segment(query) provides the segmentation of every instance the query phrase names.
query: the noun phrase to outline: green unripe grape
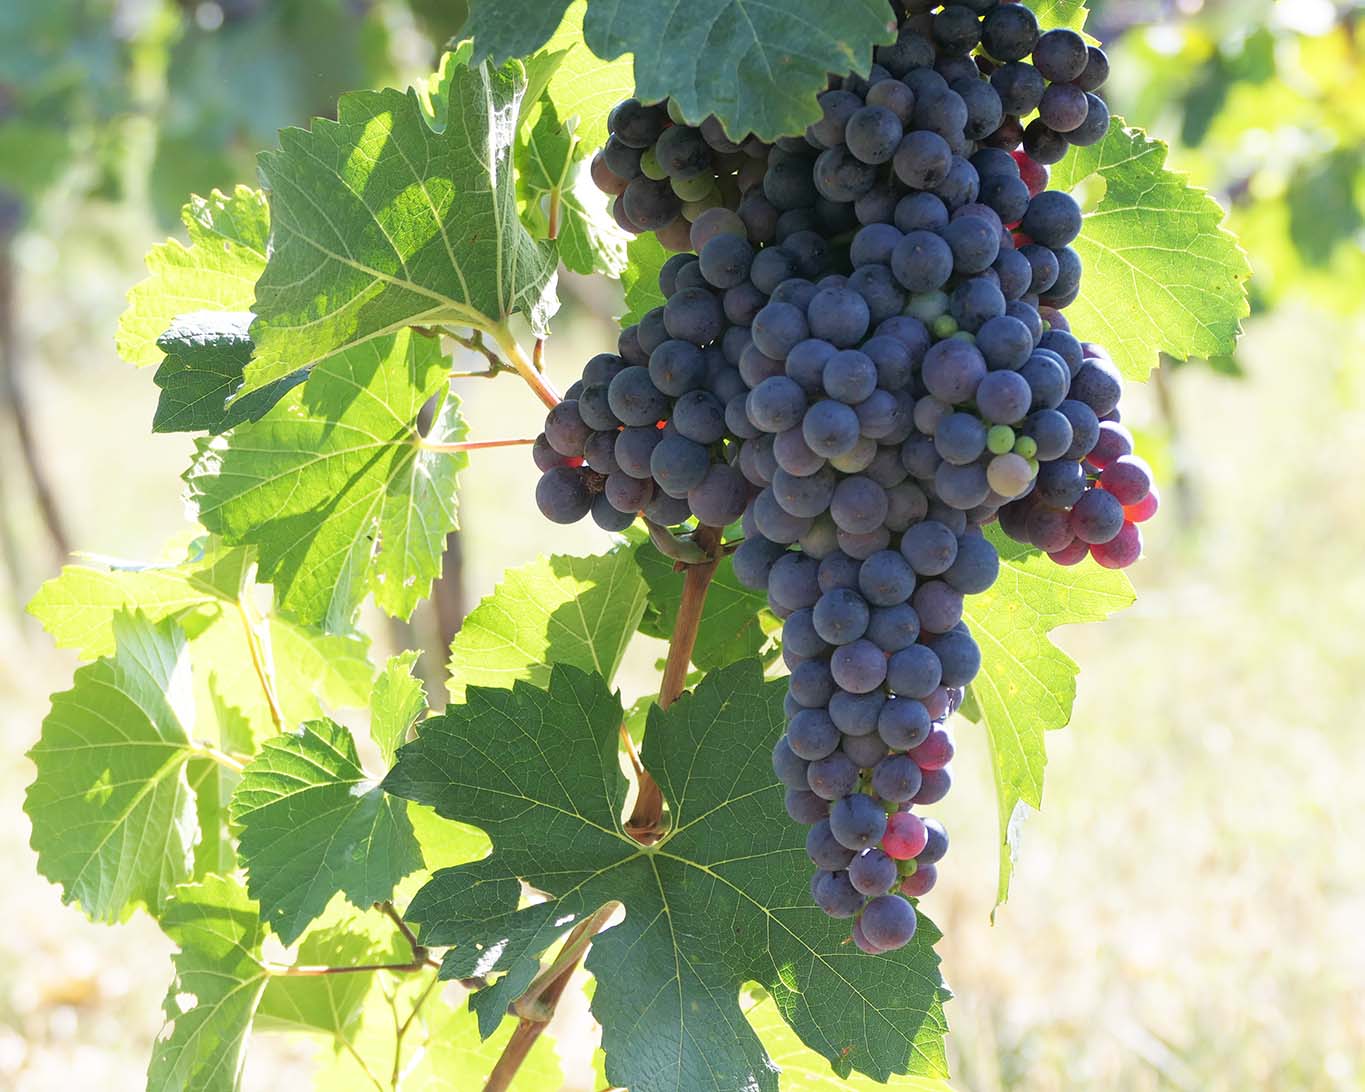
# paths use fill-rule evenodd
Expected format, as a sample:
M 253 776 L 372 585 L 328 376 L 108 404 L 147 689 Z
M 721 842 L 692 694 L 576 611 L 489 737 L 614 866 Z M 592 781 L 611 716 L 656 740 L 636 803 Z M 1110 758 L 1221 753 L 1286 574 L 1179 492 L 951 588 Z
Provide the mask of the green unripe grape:
M 1021 436 L 1014 442 L 1013 451 L 1026 459 L 1034 460 L 1037 453 L 1037 442 L 1031 437 L 1025 436 Z
M 1037 459 L 1033 457 L 1026 457 L 1026 461 L 1028 464 L 1033 477 L 1036 477 L 1039 471 L 1039 463 Z
M 950 302 L 947 294 L 940 291 L 913 294 L 910 298 L 904 310 L 905 315 L 916 318 L 928 325 L 948 311 Z
M 714 177 L 708 174 L 703 174 L 694 178 L 684 179 L 673 178 L 670 183 L 674 193 L 685 203 L 703 200 L 716 189 Z
M 1044 334 L 1048 333 L 1052 328 L 1052 324 L 1047 320 L 1043 319 L 1041 322 L 1042 329 Z
M 962 341 L 971 345 L 975 345 L 975 335 L 968 331 L 963 330 L 959 330 L 951 335 L 951 339 Z
M 675 124 L 682 125 L 686 124 L 686 120 L 683 115 L 680 106 L 677 101 L 670 98 L 667 101 L 666 109 L 669 117 Z
M 720 207 L 721 199 L 719 192 L 713 188 L 706 196 L 699 200 L 684 203 L 682 207 L 683 214 L 690 222 L 694 220 L 710 208 Z
M 941 339 L 949 338 L 958 332 L 958 325 L 951 315 L 941 314 L 933 319 L 930 325 L 931 331 L 936 338 Z
M 988 430 L 986 445 L 988 450 L 993 454 L 1004 454 L 1015 448 L 1015 435 L 1013 429 L 1006 425 L 996 425 Z
M 650 146 L 641 154 L 640 165 L 642 173 L 647 177 L 653 180 L 662 180 L 668 177 L 665 169 L 658 161 L 654 146 Z

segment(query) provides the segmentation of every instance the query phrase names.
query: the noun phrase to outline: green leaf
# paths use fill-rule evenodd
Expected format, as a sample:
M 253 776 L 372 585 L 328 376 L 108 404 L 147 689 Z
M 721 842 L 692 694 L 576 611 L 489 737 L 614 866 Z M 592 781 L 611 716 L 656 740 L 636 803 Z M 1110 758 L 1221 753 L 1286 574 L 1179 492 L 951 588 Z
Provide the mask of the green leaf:
M 204 628 L 204 616 L 213 614 L 219 604 L 235 602 L 241 591 L 250 562 L 249 550 L 208 548 L 178 565 L 99 567 L 72 564 L 42 585 L 26 608 L 48 632 L 59 647 L 74 649 L 84 660 L 110 655 L 115 649 L 115 619 L 120 613 L 138 611 L 153 623 L 198 610 L 200 619 L 181 617 L 182 625 L 195 635 Z
M 476 1015 L 467 1005 L 454 1009 L 444 1008 L 433 1015 L 426 1051 L 411 1075 L 411 1087 L 426 1092 L 465 1092 L 482 1087 L 504 1051 L 516 1025 L 512 1022 L 485 1040 L 480 1038 Z M 529 1051 L 507 1092 L 544 1092 L 565 1087 L 565 1079 L 550 1036 L 542 1035 Z
M 332 1036 L 339 1042 L 351 1039 L 357 1031 L 367 996 L 375 980 L 373 972 L 310 976 L 272 976 L 258 1007 L 255 1028 L 260 1031 L 290 1031 L 319 1032 Z M 307 966 L 354 966 L 407 958 L 406 951 L 395 955 L 392 944 L 382 944 L 366 933 L 344 924 L 313 930 L 299 944 L 295 963 Z
M 384 991 L 373 991 L 366 1001 L 359 1028 L 348 1040 L 356 1053 L 374 1073 L 387 1074 L 393 1071 L 396 1053 L 400 1052 L 398 1069 L 403 1075 L 401 1088 L 413 1092 L 472 1092 L 483 1087 L 515 1029 L 511 1021 L 488 1039 L 480 1042 L 474 1013 L 465 1005 L 453 1006 L 435 990 L 423 997 L 431 978 L 426 975 L 404 976 L 391 999 Z M 551 1033 L 539 1035 L 508 1087 L 508 1092 L 548 1092 L 566 1087 Z M 328 1057 L 314 1074 L 313 1087 L 328 1092 L 375 1092 L 375 1083 L 362 1071 L 349 1051 Z M 422 1001 L 400 1044 L 396 1041 L 395 1028 L 407 1020 L 417 1000 Z
M 300 371 L 249 394 L 229 407 L 226 403 L 239 386 L 253 347 L 248 331 L 253 316 L 248 312 L 196 312 L 178 317 L 155 344 L 167 354 L 153 378 L 162 391 L 153 420 L 153 432 L 206 431 L 217 434 L 246 421 L 257 420 L 306 374 Z
M 387 796 L 361 766 L 351 732 L 330 720 L 317 720 L 304 725 L 299 734 L 287 733 L 268 741 L 245 771 L 231 801 L 231 817 L 241 828 L 239 855 L 247 871 L 249 893 L 260 903 L 262 917 L 287 945 L 293 943 L 339 891 L 361 910 L 390 897 L 399 881 L 423 864 L 404 805 Z
M 621 276 L 627 310 L 620 320 L 620 325 L 624 327 L 637 323 L 651 310 L 664 305 L 665 299 L 658 283 L 659 273 L 669 254 L 651 231 L 632 238 L 627 247 L 628 263 Z
M 546 84 L 544 94 L 554 105 L 556 113 L 567 122 L 576 119 L 574 131 L 582 145 L 591 150 L 605 144 L 608 136 L 607 121 L 610 111 L 617 103 L 635 94 L 631 59 L 628 55 L 607 61 L 594 54 L 583 41 L 583 22 L 587 7 L 587 0 L 574 0 L 568 7 L 558 28 L 545 44 L 544 51 L 561 55 Z
M 252 1020 L 270 977 L 259 954 L 263 930 L 256 910 L 237 880 L 211 876 L 201 883 L 181 885 L 167 904 L 161 926 L 180 949 L 173 959 L 176 975 L 163 1004 L 167 1022 L 155 1046 L 148 1074 L 148 1092 L 235 1092 L 240 1082 Z
M 1052 170 L 1051 187 L 1070 191 L 1087 183 L 1103 185 L 1103 198 L 1085 217 L 1082 233 L 1073 245 L 1085 265 L 1084 291 L 1067 312 L 1073 329 L 1085 338 L 1103 343 L 1124 375 L 1144 380 L 1163 351 L 1179 359 L 1231 354 L 1249 310 L 1246 282 L 1252 270 L 1235 237 L 1222 226 L 1224 212 L 1208 193 L 1190 185 L 1184 177 L 1165 168 L 1167 147 L 1115 118 L 1105 139 L 1090 148 L 1075 148 Z
M 432 944 L 453 946 L 442 968 L 443 976 L 506 972 L 473 1000 L 487 1034 L 534 975 L 540 954 L 575 923 L 610 901 L 625 904 L 625 920 L 597 936 L 585 965 L 598 980 L 592 1009 L 603 1029 L 608 1079 L 638 1092 L 777 1089 L 777 1072 L 743 1020 L 737 997 L 746 980 L 768 988 L 797 1034 L 845 1074 L 855 1069 L 882 1081 L 898 1072 L 943 1075 L 944 990 L 931 946 L 939 934 L 925 918 L 913 943 L 894 955 L 868 960 L 848 942 L 848 923 L 826 918 L 811 901 L 803 830 L 788 820 L 770 765 L 770 747 L 783 729 L 782 683 L 765 684 L 755 660 L 716 670 L 666 711 L 652 713 L 643 754 L 669 805 L 673 829 L 648 849 L 623 834 L 621 815 L 627 788 L 618 763 L 617 734 L 623 711 L 601 678 L 557 665 L 545 691 L 520 681 L 510 691 L 470 688 L 467 702 L 423 723 L 417 740 L 404 748 L 384 787 L 489 832 L 495 853 L 484 861 L 440 872 L 416 897 L 407 911 Z M 522 882 L 547 895 L 546 901 L 519 909 Z
M 669 0 L 641 0 L 624 13 L 618 0 L 589 0 L 584 26 L 587 46 L 600 57 L 611 58 L 633 52 L 636 93 L 643 102 L 673 97 L 689 120 L 698 121 L 714 113 L 736 137 L 752 131 L 765 139 L 801 132 L 820 115 L 815 95 L 826 89 L 828 73 L 868 72 L 873 45 L 894 40 L 894 19 L 888 6 L 878 0 L 850 0 L 834 5 L 813 0 L 793 0 L 780 6 L 759 6 L 742 0 L 704 0 L 681 7 Z M 474 0 L 465 33 L 474 39 L 476 57 L 504 58 L 531 54 L 548 40 L 568 6 L 567 0 Z
M 598 272 L 617 278 L 626 264 L 627 236 L 611 215 L 605 195 L 596 189 L 588 172 L 584 148 L 571 126 L 562 125 L 551 101 L 545 100 L 535 109 L 535 120 L 524 140 L 517 145 L 518 184 L 527 206 L 528 223 L 540 238 L 549 238 L 548 208 L 557 207 L 557 249 L 561 262 L 572 271 L 584 274 Z
M 173 617 L 189 637 L 197 711 L 200 718 L 214 717 L 220 724 L 220 745 L 235 750 L 255 751 L 253 739 L 274 733 L 272 714 L 255 676 L 255 660 L 241 603 L 251 598 L 251 551 L 210 542 L 195 546 L 189 559 L 178 565 L 104 568 L 71 565 L 41 587 L 28 608 L 61 647 L 76 649 L 84 659 L 110 654 L 114 647 L 113 619 L 121 611 L 139 610 L 154 622 Z M 354 635 L 327 635 L 274 614 L 253 628 L 266 654 L 275 691 L 286 724 L 295 725 L 332 709 L 364 706 L 368 700 L 372 675 L 364 640 Z M 233 734 L 224 726 L 240 720 L 249 730 Z
M 178 315 L 201 311 L 242 312 L 252 310 L 256 280 L 266 267 L 269 217 L 264 195 L 258 190 L 238 185 L 229 197 L 214 189 L 207 198 L 192 196 L 180 214 L 189 234 L 189 247 L 171 239 L 151 249 L 145 261 L 150 275 L 128 293 L 128 306 L 119 319 L 116 347 L 120 356 L 132 365 L 143 366 L 159 363 L 163 354 L 156 343 Z
M 24 808 L 34 825 L 30 843 L 38 856 L 38 871 L 63 888 L 63 901 L 76 902 L 93 921 L 119 921 L 140 905 L 157 915 L 174 886 L 189 877 L 198 823 L 185 765 L 193 754 L 194 710 L 184 636 L 172 622 L 153 625 L 143 616 L 120 615 L 113 623 L 118 648 L 113 656 L 78 669 L 70 690 L 54 695 L 37 744 L 28 753 L 38 772 L 28 789 Z
M 371 736 L 379 747 L 386 764 L 392 766 L 398 747 L 404 743 L 411 728 L 427 710 L 424 684 L 412 674 L 412 669 L 419 656 L 419 652 L 410 650 L 390 658 L 375 683 L 371 703 Z
M 343 351 L 410 326 L 448 323 L 488 330 L 500 329 L 512 313 L 524 313 L 538 334 L 554 309 L 552 251 L 532 238 L 517 218 L 512 149 L 526 73 L 518 61 L 495 69 L 484 63 L 470 68 L 449 54 L 429 89 L 362 91 L 341 96 L 335 121 L 317 119 L 311 130 L 284 129 L 280 149 L 260 156 L 260 168 L 271 197 L 272 255 L 257 285 L 256 356 L 247 368 L 245 390 L 254 390 Z
M 990 748 L 1000 820 L 1001 850 L 997 907 L 1007 897 L 1017 834 L 1016 814 L 1021 820 L 1024 806 L 1040 808 L 1046 759 L 1044 733 L 1069 723 L 1076 687 L 1077 665 L 1048 639 L 1047 634 L 1058 626 L 1099 620 L 1130 605 L 1136 596 L 1123 573 L 1103 569 L 1090 560 L 1072 568 L 1060 568 L 1045 555 L 1011 541 L 993 527 L 986 532 L 1001 554 L 1000 575 L 990 591 L 968 598 L 964 616 L 982 652 L 982 666 L 967 695 L 962 714 L 984 727 Z
M 936 1078 L 897 1076 L 886 1082 L 875 1081 L 861 1074 L 840 1077 L 835 1074 L 826 1060 L 803 1044 L 784 1020 L 779 1009 L 771 998 L 765 996 L 762 1001 L 745 1011 L 745 1017 L 762 1042 L 771 1060 L 781 1070 L 780 1087 L 786 1092 L 898 1092 L 953 1092 L 947 1082 Z
M 707 594 L 691 661 L 700 671 L 708 671 L 760 653 L 770 641 L 761 624 L 760 612 L 766 607 L 766 597 L 740 585 L 734 575 L 732 560 L 728 556 L 720 562 Z M 640 628 L 645 634 L 667 640 L 674 630 L 681 598 L 684 575 L 674 571 L 672 562 L 651 546 L 645 545 L 636 550 L 636 560 L 649 587 L 649 605 Z
M 206 442 L 186 480 L 201 523 L 230 543 L 256 545 L 263 578 L 274 585 L 279 605 L 302 621 L 346 630 L 368 592 L 385 612 L 406 619 L 438 575 L 447 533 L 456 528 L 455 481 L 468 456 L 430 450 L 425 444 L 457 442 L 466 432 L 455 397 L 446 393 L 425 439 L 417 432 L 417 413 L 430 398 L 447 390 L 446 364 L 436 339 L 404 332 L 360 344 L 324 362 L 261 419 Z
M 630 548 L 619 548 L 603 555 L 542 557 L 521 568 L 505 571 L 503 581 L 469 613 L 452 644 L 450 666 L 452 700 L 462 701 L 467 686 L 507 688 L 520 679 L 545 686 L 553 665 L 568 664 L 612 679 L 646 608 L 647 590 Z
M 1073 30 L 1079 33 L 1083 31 L 1089 12 L 1083 0 L 1031 0 L 1028 6 L 1033 10 L 1041 28 L 1045 30 L 1064 28 Z

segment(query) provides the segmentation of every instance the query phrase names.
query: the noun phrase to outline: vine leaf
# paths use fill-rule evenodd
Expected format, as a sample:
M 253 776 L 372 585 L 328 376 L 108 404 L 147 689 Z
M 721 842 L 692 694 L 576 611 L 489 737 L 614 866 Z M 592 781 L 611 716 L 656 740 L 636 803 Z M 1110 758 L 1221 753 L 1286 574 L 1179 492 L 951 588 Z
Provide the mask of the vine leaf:
M 953 1092 L 948 1083 L 942 1079 L 929 1077 L 896 1076 L 887 1082 L 875 1081 L 861 1074 L 838 1077 L 819 1054 L 806 1047 L 783 1019 L 781 1012 L 771 997 L 766 997 L 745 1011 L 745 1017 L 762 1042 L 772 1062 L 779 1067 L 782 1075 L 781 1086 L 789 1092 L 912 1092 Z
M 128 305 L 119 320 L 116 345 L 120 357 L 132 365 L 145 366 L 160 362 L 164 354 L 156 343 L 178 315 L 201 311 L 245 312 L 252 309 L 257 279 L 266 267 L 269 219 L 265 196 L 258 190 L 239 184 L 229 196 L 214 189 L 207 198 L 192 196 L 180 215 L 189 233 L 189 247 L 171 239 L 151 249 L 145 260 L 150 275 L 128 293 Z
M 1073 30 L 1079 33 L 1083 31 L 1089 12 L 1083 0 L 1034 0 L 1029 5 L 1033 10 L 1041 28 L 1045 30 L 1064 28 Z
M 448 323 L 488 330 L 499 328 L 512 313 L 524 313 L 538 335 L 555 307 L 553 250 L 532 238 L 517 216 L 512 153 L 526 77 L 521 63 L 466 65 L 460 56 L 447 54 L 429 86 L 424 89 L 363 91 L 341 96 L 336 121 L 316 119 L 311 130 L 283 129 L 280 149 L 260 155 L 260 169 L 270 195 L 273 250 L 256 287 L 255 357 L 247 367 L 243 394 L 346 350 L 410 326 Z
M 628 787 L 618 765 L 617 736 L 623 710 L 602 679 L 563 665 L 554 667 L 546 690 L 518 681 L 510 691 L 470 687 L 465 702 L 423 723 L 416 741 L 404 747 L 384 786 L 398 795 L 431 804 L 442 816 L 478 825 L 489 833 L 495 852 L 481 862 L 438 872 L 407 910 L 428 943 L 450 946 L 441 975 L 503 974 L 473 999 L 484 1035 L 498 1025 L 508 1001 L 526 989 L 546 948 L 575 923 L 611 901 L 624 903 L 625 920 L 597 936 L 585 966 L 597 979 L 592 1011 L 603 1028 L 608 1080 L 638 1092 L 777 1090 L 779 1074 L 739 1010 L 739 990 L 746 981 L 758 981 L 774 995 L 786 1021 L 842 1075 L 857 1070 L 882 1081 L 898 1072 L 943 1075 L 944 989 L 932 948 L 938 931 L 925 919 L 912 945 L 891 956 L 869 961 L 848 942 L 847 922 L 831 921 L 810 902 L 803 830 L 785 818 L 782 789 L 771 776 L 769 751 L 783 728 L 782 683 L 766 684 L 755 660 L 714 671 L 665 713 L 653 711 L 642 756 L 668 801 L 673 829 L 656 846 L 645 848 L 623 834 L 621 815 Z M 546 901 L 518 909 L 523 882 L 547 895 Z
M 687 119 L 697 122 L 714 113 L 735 137 L 754 132 L 766 140 L 801 131 L 820 116 L 815 96 L 826 88 L 829 73 L 868 72 L 873 45 L 894 40 L 893 12 L 879 0 L 849 0 L 836 6 L 816 0 L 793 0 L 780 6 L 755 5 L 745 0 L 705 0 L 681 6 L 669 0 L 645 0 L 625 7 L 616 0 L 589 0 L 583 28 L 587 45 L 598 57 L 613 58 L 633 53 L 636 95 L 645 102 L 674 97 Z M 561 23 L 569 0 L 473 0 L 465 33 L 474 39 L 475 58 L 525 56 L 542 47 Z
M 271 712 L 259 685 L 242 685 L 255 675 L 252 650 L 240 604 L 251 592 L 252 551 L 207 540 L 194 545 L 188 558 L 177 565 L 135 566 L 69 565 L 40 588 L 28 608 L 60 647 L 71 648 L 87 659 L 110 655 L 115 648 L 114 619 L 121 611 L 141 611 L 152 623 L 174 618 L 188 638 L 197 716 L 205 723 L 211 715 L 220 724 L 220 746 L 253 752 L 254 738 L 274 732 Z M 287 724 L 294 725 L 333 709 L 365 706 L 372 677 L 365 640 L 355 635 L 325 634 L 274 613 L 258 629 L 269 654 L 275 695 Z
M 254 1027 L 262 1031 L 303 1031 L 330 1035 L 339 1043 L 352 1039 L 356 1034 L 375 975 L 368 972 L 312 976 L 272 975 L 258 1007 Z M 408 958 L 405 950 L 396 950 L 401 942 L 383 944 L 348 923 L 312 929 L 299 944 L 295 963 L 307 966 L 352 966 L 385 962 L 397 962 Z
M 982 653 L 982 668 L 970 687 L 961 712 L 985 729 L 991 755 L 999 810 L 1001 845 L 997 908 L 1007 897 L 1017 839 L 1017 814 L 1021 819 L 1024 806 L 1040 808 L 1046 760 L 1044 733 L 1068 724 L 1076 692 L 1077 665 L 1048 639 L 1048 632 L 1062 625 L 1100 620 L 1132 604 L 1136 596 L 1126 576 L 1089 562 L 1063 569 L 1039 552 L 1011 541 L 993 527 L 986 532 L 1001 554 L 1000 575 L 991 590 L 968 598 L 964 615 Z
M 371 702 L 371 736 L 379 747 L 386 766 L 392 766 L 397 750 L 406 740 L 409 732 L 426 710 L 427 702 L 425 687 L 411 672 L 420 654 L 415 650 L 407 650 L 389 659 L 374 686 Z
M 166 354 L 153 379 L 161 391 L 153 421 L 153 432 L 182 432 L 207 431 L 216 435 L 244 422 L 258 420 L 278 399 L 306 376 L 300 370 L 227 405 L 229 400 L 242 383 L 243 372 L 254 348 L 248 332 L 253 316 L 248 312 L 196 312 L 179 316 L 155 344 Z
M 549 237 L 548 210 L 552 199 L 558 206 L 557 254 L 567 269 L 584 274 L 598 272 L 618 278 L 626 262 L 627 236 L 612 217 L 606 196 L 592 183 L 586 158 L 607 139 L 606 116 L 617 102 L 633 94 L 630 59 L 604 61 L 593 54 L 582 41 L 582 20 L 586 7 L 584 0 L 575 0 L 543 50 L 528 61 L 528 89 L 522 105 L 515 156 L 518 169 L 518 193 L 523 203 L 523 219 L 536 238 Z
M 167 904 L 160 924 L 180 949 L 173 957 L 176 975 L 163 1004 L 167 1022 L 156 1044 L 148 1074 L 148 1092 L 235 1092 L 239 1085 L 252 1021 L 270 977 L 260 953 L 264 930 L 256 910 L 237 880 L 212 875 L 201 883 L 181 885 Z
M 373 1073 L 390 1074 L 398 1057 L 402 1088 L 422 1092 L 470 1092 L 484 1086 L 516 1026 L 510 1021 L 490 1039 L 480 1042 L 474 1013 L 464 1004 L 454 1007 L 435 990 L 423 997 L 431 977 L 409 975 L 394 983 L 394 991 L 374 990 L 368 995 L 356 1032 L 346 1038 L 354 1052 L 340 1052 L 320 1061 L 313 1075 L 313 1087 L 331 1092 L 375 1092 L 375 1083 L 356 1063 L 357 1056 Z M 552 1036 L 543 1033 L 527 1055 L 508 1088 L 508 1092 L 544 1092 L 565 1087 Z M 406 1021 L 419 999 L 421 1003 L 400 1044 L 395 1029 Z
M 347 630 L 367 592 L 388 613 L 406 619 L 439 573 L 447 533 L 457 527 L 454 487 L 468 456 L 430 450 L 425 443 L 458 441 L 466 432 L 455 397 L 445 393 L 425 440 L 415 424 L 422 405 L 447 388 L 446 365 L 436 340 L 406 331 L 361 343 L 325 361 L 257 422 L 239 426 L 229 435 L 202 442 L 198 459 L 185 477 L 201 523 L 230 543 L 255 545 L 263 578 L 274 585 L 279 605 L 303 622 Z
M 231 817 L 241 828 L 239 856 L 248 872 L 248 893 L 260 903 L 262 917 L 285 944 L 292 944 L 340 891 L 359 909 L 390 898 L 396 883 L 423 865 L 405 805 L 383 793 L 361 765 L 351 731 L 328 719 L 306 723 L 298 733 L 285 733 L 267 742 L 244 772 L 231 800 Z
M 505 572 L 501 583 L 471 611 L 452 642 L 450 666 L 452 700 L 462 701 L 468 686 L 508 688 L 520 679 L 543 687 L 550 679 L 551 665 L 567 664 L 612 680 L 646 607 L 648 589 L 635 562 L 633 549 L 622 547 L 602 555 L 575 557 L 560 555 L 539 558 L 525 566 Z
M 618 102 L 633 95 L 635 86 L 631 58 L 626 55 L 607 61 L 593 53 L 583 41 L 583 22 L 587 8 L 587 0 L 573 0 L 555 31 L 544 45 L 544 52 L 559 55 L 558 62 L 546 81 L 544 94 L 554 105 L 556 113 L 566 121 L 576 119 L 575 134 L 587 149 L 597 149 L 608 139 L 607 119 L 611 110 Z
M 1104 344 L 1124 375 L 1145 380 L 1163 351 L 1178 359 L 1227 355 L 1234 350 L 1242 321 L 1250 312 L 1246 283 L 1251 274 L 1248 258 L 1233 235 L 1222 226 L 1224 212 L 1212 197 L 1165 167 L 1167 147 L 1115 118 L 1104 140 L 1088 148 L 1075 148 L 1053 170 L 1051 187 L 1070 191 L 1096 179 L 1105 191 L 1097 206 L 1086 214 L 1081 235 L 1073 244 L 1085 267 L 1085 289 L 1067 313 L 1074 329 Z
M 741 659 L 757 655 L 770 643 L 763 627 L 761 613 L 766 606 L 766 597 L 742 586 L 735 577 L 731 559 L 727 556 L 718 565 L 706 597 L 691 661 L 700 671 L 709 671 Z M 674 631 L 685 577 L 674 570 L 672 562 L 651 546 L 641 546 L 635 551 L 636 561 L 649 587 L 649 606 L 642 620 L 640 630 L 647 635 L 667 640 Z
M 626 263 L 627 236 L 611 216 L 605 196 L 593 184 L 584 158 L 585 146 L 578 140 L 573 126 L 562 124 L 553 104 L 548 98 L 537 105 L 528 131 L 517 147 L 518 184 L 527 208 L 528 225 L 541 238 L 549 237 L 548 208 L 551 201 L 559 206 L 556 244 L 559 257 L 567 269 L 583 274 L 598 272 L 618 278 Z
M 621 327 L 638 323 L 648 311 L 664 305 L 665 299 L 658 283 L 659 272 L 670 254 L 657 240 L 651 231 L 632 238 L 627 247 L 628 264 L 621 274 L 627 310 L 620 320 Z
M 29 754 L 38 772 L 27 790 L 25 809 L 33 824 L 31 840 L 41 874 L 62 886 L 64 901 L 77 903 L 93 921 L 120 921 L 141 905 L 157 915 L 176 884 L 189 878 L 198 826 L 186 766 L 193 754 L 194 709 L 184 635 L 172 622 L 153 624 L 141 615 L 121 614 L 112 622 L 117 646 L 113 655 L 76 670 L 72 689 L 54 695 L 38 741 Z

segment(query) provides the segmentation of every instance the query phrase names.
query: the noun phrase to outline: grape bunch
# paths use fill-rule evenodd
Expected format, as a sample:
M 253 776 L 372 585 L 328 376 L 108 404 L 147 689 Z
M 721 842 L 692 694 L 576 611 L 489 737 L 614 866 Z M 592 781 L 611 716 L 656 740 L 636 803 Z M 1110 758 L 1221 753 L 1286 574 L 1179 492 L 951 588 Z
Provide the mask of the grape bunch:
M 606 531 L 622 531 L 640 515 L 662 526 L 677 526 L 695 517 L 699 522 L 723 527 L 739 519 L 747 506 L 751 488 L 733 464 L 738 448 L 726 425 L 726 402 L 747 390 L 736 366 L 726 359 L 720 343 L 730 328 L 718 296 L 701 281 L 693 255 L 678 255 L 662 269 L 659 282 L 668 302 L 621 332 L 616 353 L 597 353 L 548 416 L 532 451 L 542 475 L 535 495 L 542 514 L 558 523 L 573 523 L 589 515 Z
M 965 597 L 989 590 L 1000 566 L 987 524 L 1070 565 L 1089 555 L 1106 567 L 1126 567 L 1142 554 L 1139 524 L 1156 512 L 1157 493 L 1119 418 L 1120 380 L 1104 349 L 1074 337 L 1064 312 L 1081 291 L 1081 209 L 1070 195 L 1048 189 L 1049 169 L 1070 145 L 1094 144 L 1109 128 L 1108 109 L 1095 93 L 1109 70 L 1105 55 L 1068 30 L 1042 32 L 1027 6 L 986 0 L 946 5 L 909 0 L 894 44 L 876 49 L 868 76 L 832 76 L 814 125 L 771 143 L 729 135 L 713 117 L 691 126 L 672 103 L 619 103 L 592 172 L 627 231 L 653 231 L 673 254 L 659 272 L 666 303 L 623 332 L 617 354 L 596 356 L 548 420 L 537 450 L 541 508 L 554 520 L 592 515 L 606 529 L 620 529 L 639 512 L 659 524 L 743 525 L 733 570 L 783 620 L 787 730 L 772 752 L 791 818 L 808 826 L 812 900 L 832 917 L 852 919 L 852 941 L 869 954 L 901 948 L 916 931 L 915 900 L 931 890 L 949 842 L 943 824 L 921 812 L 947 795 L 954 747 L 948 720 L 981 667 L 981 653 L 963 618 Z

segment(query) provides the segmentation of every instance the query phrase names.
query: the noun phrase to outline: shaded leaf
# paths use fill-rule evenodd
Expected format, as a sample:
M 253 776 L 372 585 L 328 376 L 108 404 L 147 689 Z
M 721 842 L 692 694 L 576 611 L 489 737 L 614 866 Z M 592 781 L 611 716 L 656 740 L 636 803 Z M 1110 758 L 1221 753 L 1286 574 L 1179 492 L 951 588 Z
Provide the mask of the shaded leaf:
M 153 432 L 206 431 L 217 434 L 246 421 L 256 421 L 292 387 L 305 377 L 301 371 L 251 393 L 229 407 L 226 402 L 242 383 L 243 371 L 254 347 L 247 331 L 253 316 L 248 312 L 196 312 L 178 317 L 155 344 L 167 354 L 153 378 L 161 391 L 153 421 Z
M 741 137 L 751 131 L 766 139 L 799 132 L 820 116 L 815 95 L 826 89 L 828 73 L 868 72 L 873 45 L 894 40 L 894 19 L 889 6 L 876 0 L 849 0 L 836 6 L 812 0 L 793 0 L 779 7 L 756 5 L 743 0 L 702 0 L 683 7 L 665 0 L 641 0 L 624 10 L 618 0 L 589 0 L 584 26 L 586 44 L 598 57 L 613 58 L 632 52 L 637 96 L 645 102 L 673 96 L 688 119 L 697 122 L 714 113 L 732 135 Z M 464 33 L 474 39 L 476 59 L 491 55 L 498 59 L 528 55 L 546 44 L 569 6 L 566 0 L 474 0 Z

